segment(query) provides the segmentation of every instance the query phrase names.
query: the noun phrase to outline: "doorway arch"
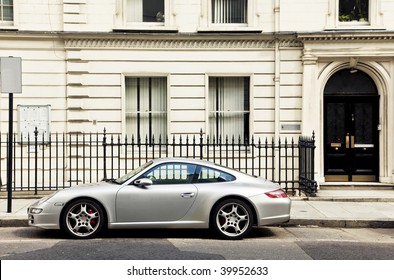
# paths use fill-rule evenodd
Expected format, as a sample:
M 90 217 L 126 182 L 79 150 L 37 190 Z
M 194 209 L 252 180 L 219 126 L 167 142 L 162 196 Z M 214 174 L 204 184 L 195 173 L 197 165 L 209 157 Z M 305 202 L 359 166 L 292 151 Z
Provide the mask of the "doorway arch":
M 371 77 L 366 73 L 360 70 L 347 68 L 337 71 L 328 80 L 324 89 L 324 173 L 325 181 L 358 181 L 373 182 L 378 181 L 379 175 L 379 135 L 378 131 L 379 115 L 379 94 L 375 83 Z

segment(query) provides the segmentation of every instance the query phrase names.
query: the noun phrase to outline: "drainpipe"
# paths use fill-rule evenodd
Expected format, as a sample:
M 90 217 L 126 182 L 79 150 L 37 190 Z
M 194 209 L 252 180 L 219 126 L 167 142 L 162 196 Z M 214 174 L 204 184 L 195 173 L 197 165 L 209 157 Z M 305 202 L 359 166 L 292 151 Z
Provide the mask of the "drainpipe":
M 275 41 L 275 64 L 274 68 L 275 68 L 274 78 L 275 100 L 275 141 L 276 143 L 279 139 L 280 135 L 280 57 L 279 40 L 276 36 Z M 280 31 L 280 0 L 275 0 L 274 12 L 275 22 L 275 33 L 279 33 Z
M 280 139 L 280 58 L 280 40 L 278 36 L 275 36 L 275 53 L 274 78 L 275 110 L 274 134 L 275 144 L 278 144 Z M 280 32 L 280 0 L 275 0 L 274 12 L 275 22 L 275 28 L 274 33 L 277 34 Z M 280 160 L 275 160 L 275 171 L 274 176 L 277 181 L 280 177 L 279 164 Z M 280 150 L 275 150 L 275 157 L 277 157 Z

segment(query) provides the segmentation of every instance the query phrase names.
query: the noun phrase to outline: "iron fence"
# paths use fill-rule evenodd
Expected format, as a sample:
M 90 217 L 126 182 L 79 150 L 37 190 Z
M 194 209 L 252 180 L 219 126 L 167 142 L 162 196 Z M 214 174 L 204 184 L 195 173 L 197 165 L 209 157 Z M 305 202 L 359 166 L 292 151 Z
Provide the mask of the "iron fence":
M 300 190 L 308 195 L 315 196 L 317 189 L 317 184 L 315 180 L 314 174 L 315 174 L 314 170 L 315 146 L 315 137 L 313 132 L 312 137 L 301 136 L 299 139 L 299 174 Z
M 36 194 L 40 191 L 51 191 L 69 187 L 73 185 L 95 182 L 105 179 L 117 178 L 152 159 L 166 157 L 178 157 L 204 159 L 253 175 L 260 176 L 279 183 L 284 190 L 294 195 L 310 190 L 304 186 L 313 184 L 313 155 L 314 144 L 304 144 L 315 139 L 300 137 L 298 144 L 292 139 L 279 140 L 276 142 L 272 139 L 242 139 L 233 137 L 211 138 L 202 133 L 190 136 L 181 135 L 172 137 L 146 138 L 123 137 L 119 134 L 97 133 L 68 134 L 64 133 L 52 134 L 45 138 L 36 131 L 32 137 L 24 138 L 17 134 L 13 134 L 13 150 L 12 191 L 32 191 Z M 0 173 L 2 181 L 1 191 L 6 191 L 5 181 L 7 170 L 8 135 L 0 135 Z

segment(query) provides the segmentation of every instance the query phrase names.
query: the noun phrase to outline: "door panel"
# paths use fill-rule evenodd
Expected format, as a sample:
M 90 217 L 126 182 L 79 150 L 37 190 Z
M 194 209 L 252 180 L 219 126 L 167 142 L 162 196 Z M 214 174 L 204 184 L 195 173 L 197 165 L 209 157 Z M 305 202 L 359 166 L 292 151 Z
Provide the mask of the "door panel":
M 158 185 L 153 185 L 146 187 L 139 187 L 132 185 L 126 186 L 119 191 L 116 201 L 117 222 L 151 222 L 172 221 L 176 221 L 184 217 L 191 207 L 194 202 L 197 195 L 197 190 L 195 186 L 191 184 L 167 185 L 162 184 Z
M 344 121 L 346 113 L 346 103 L 334 101 L 326 104 L 326 117 L 329 121 L 326 122 L 326 164 L 325 164 L 328 174 L 345 175 L 347 174 L 347 167 L 348 165 L 345 151 L 346 141 L 346 126 Z
M 362 180 L 367 181 L 376 181 L 378 173 L 378 133 L 377 129 L 378 121 L 378 96 L 325 96 L 325 175 L 327 181 L 358 181 Z M 343 179 L 347 177 L 347 180 Z
M 116 200 L 117 222 L 167 222 L 179 220 L 185 216 L 192 206 L 197 196 L 197 188 L 192 184 L 192 180 L 195 174 L 196 169 L 196 165 L 192 164 L 172 162 L 168 162 L 153 167 L 143 174 L 141 178 L 148 178 L 152 180 L 152 185 L 143 187 L 131 185 L 123 187 L 118 193 Z

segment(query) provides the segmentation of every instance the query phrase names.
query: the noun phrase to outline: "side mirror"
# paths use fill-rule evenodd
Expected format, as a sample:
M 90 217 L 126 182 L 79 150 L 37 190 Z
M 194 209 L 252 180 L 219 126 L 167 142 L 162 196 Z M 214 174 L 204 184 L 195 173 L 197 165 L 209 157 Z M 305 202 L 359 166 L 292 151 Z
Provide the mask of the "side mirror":
M 139 179 L 135 181 L 134 180 L 134 185 L 145 187 L 149 186 L 153 184 L 152 180 L 147 178 L 143 178 Z

